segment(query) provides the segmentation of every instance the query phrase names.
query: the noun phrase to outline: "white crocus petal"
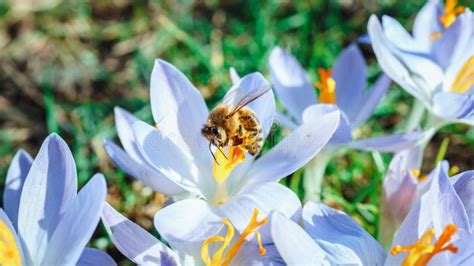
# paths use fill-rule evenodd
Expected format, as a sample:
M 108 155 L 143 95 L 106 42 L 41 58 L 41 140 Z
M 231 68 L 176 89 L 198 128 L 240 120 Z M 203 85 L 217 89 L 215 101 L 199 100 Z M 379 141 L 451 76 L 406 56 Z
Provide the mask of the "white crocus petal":
M 115 164 L 123 170 L 128 174 L 136 178 L 146 185 L 150 187 L 155 191 L 171 196 L 180 194 L 185 193 L 185 190 L 156 170 L 149 166 L 147 164 L 144 160 L 140 163 L 136 161 L 127 153 L 114 143 L 106 138 L 104 146 L 108 154 Z
M 464 60 L 474 53 L 474 50 L 472 40 L 474 26 L 472 12 L 467 8 L 465 12 L 457 17 L 456 21 L 443 32 L 440 38 L 433 42 L 433 55 L 437 63 L 444 69 L 445 69 L 451 65 Z
M 368 27 L 368 32 L 372 42 L 372 47 L 377 57 L 378 62 L 385 73 L 402 87 L 409 93 L 420 100 L 425 104 L 429 104 L 430 98 L 428 93 L 419 87 L 412 77 L 410 72 L 407 67 L 397 58 L 396 58 L 391 50 L 389 43 L 385 36 L 379 21 L 375 15 L 372 15 L 369 20 Z
M 356 44 L 352 44 L 341 52 L 334 65 L 332 77 L 337 85 L 335 90 L 337 106 L 349 117 L 351 122 L 356 114 L 358 109 L 366 103 L 363 103 L 367 77 L 366 68 L 367 68 L 365 60 L 360 50 Z
M 451 181 L 455 190 L 459 197 L 462 202 L 468 216 L 470 222 L 471 228 L 474 228 L 474 197 L 471 195 L 474 195 L 474 171 L 467 171 L 452 177 L 450 181 Z
M 391 152 L 396 152 L 413 147 L 421 143 L 428 134 L 429 133 L 414 131 L 416 132 L 406 133 L 394 134 L 386 136 L 381 136 L 358 140 L 356 140 L 350 143 L 349 146 L 355 149 L 358 149 L 370 151 Z
M 262 257 L 259 253 L 259 249 L 257 245 L 253 243 L 247 242 L 249 243 L 244 244 L 234 258 L 233 257 L 232 264 L 235 265 L 241 265 L 264 266 L 269 266 L 286 265 L 275 246 L 276 245 L 264 245 L 266 252 Z
M 240 81 L 240 77 L 238 73 L 234 67 L 230 67 L 229 70 L 230 77 L 233 85 L 237 85 Z
M 189 155 L 185 153 L 172 141 L 159 130 L 143 122 L 136 122 L 133 126 L 139 149 L 147 162 L 152 166 L 171 180 L 188 191 L 208 198 L 214 192 L 213 186 L 214 182 L 212 172 L 205 172 Z M 211 160 L 207 163 L 211 166 Z M 207 154 L 210 152 L 206 150 Z
M 130 113 L 123 109 L 119 107 L 114 107 L 115 118 L 115 122 L 117 134 L 124 149 L 130 157 L 139 162 L 144 160 L 143 159 L 138 150 L 133 132 L 133 124 L 140 120 Z
M 221 217 L 206 201 L 199 199 L 188 199 L 179 201 L 164 208 L 157 212 L 154 219 L 154 224 L 161 236 L 174 245 L 178 244 L 203 241 L 210 237 L 219 233 L 223 226 Z
M 33 159 L 27 152 L 23 150 L 19 150 L 15 155 L 12 160 L 9 167 L 5 181 L 5 189 L 3 195 L 3 206 L 10 219 L 15 227 L 17 227 L 18 213 L 20 202 L 21 194 L 24 182 L 29 171 L 31 167 Z
M 332 112 L 338 111 L 340 115 L 339 124 L 336 130 L 330 140 L 327 146 L 331 145 L 331 149 L 335 149 L 340 145 L 346 144 L 352 140 L 352 136 L 351 127 L 349 120 L 346 115 L 343 111 L 339 111 L 338 105 L 330 104 L 314 104 L 305 109 L 303 113 L 303 123 L 308 124 L 315 124 L 319 123 L 321 118 L 328 114 Z
M 231 88 L 224 97 L 223 102 L 232 108 L 242 102 L 242 99 L 247 99 L 249 95 L 254 97 L 259 96 L 259 92 L 265 91 L 263 89 L 270 85 L 260 73 L 256 72 L 243 76 L 238 83 Z M 275 101 L 273 92 L 271 89 L 253 101 L 245 106 L 254 111 L 263 129 L 264 136 L 265 138 L 268 134 L 272 125 L 275 109 Z
M 398 21 L 391 17 L 386 15 L 382 17 L 382 22 L 385 35 L 389 41 L 396 45 L 399 49 L 410 52 L 423 52 L 423 51 L 417 42 L 413 38 Z M 429 52 L 425 50 L 424 52 Z
M 339 264 L 364 265 L 382 265 L 385 258 L 385 254 L 382 248 L 375 239 L 344 212 L 334 209 L 320 203 L 309 202 L 304 206 L 302 214 L 306 231 L 327 254 L 332 263 Z
M 156 238 L 145 230 L 119 213 L 107 203 L 103 207 L 102 221 L 112 241 L 119 251 L 133 262 L 139 265 L 144 265 L 154 263 L 161 265 L 175 264 L 179 259 L 177 254 Z
M 25 254 L 20 243 L 20 240 L 18 236 L 14 227 L 9 218 L 2 208 L 0 208 L 0 219 L 8 228 L 14 239 L 15 245 L 20 253 L 22 263 L 25 264 Z
M 79 266 L 92 266 L 96 265 L 107 266 L 113 266 L 117 265 L 110 255 L 98 249 L 92 248 L 85 248 L 78 261 L 76 265 Z
M 269 215 L 272 210 L 277 210 L 288 218 L 292 218 L 299 221 L 301 204 L 297 196 L 288 188 L 276 182 L 268 182 L 252 187 L 240 193 L 224 204 L 220 208 L 223 216 L 228 218 L 236 229 L 241 233 L 245 230 L 252 216 L 255 208 L 259 211 L 258 221 Z M 262 243 L 271 243 L 270 228 L 270 224 L 265 224 L 258 229 L 262 236 Z
M 68 207 L 61 219 L 55 231 L 50 237 L 50 241 L 43 261 L 43 265 L 68 265 L 75 264 L 78 260 L 86 245 L 89 241 L 98 224 L 107 193 L 107 189 L 105 179 L 101 174 L 96 174 L 81 190 Z
M 275 47 L 271 52 L 269 59 L 269 68 L 275 92 L 285 108 L 294 118 L 300 122 L 301 116 L 305 108 L 313 104 L 317 103 L 316 93 L 301 65 L 298 62 L 289 52 L 279 47 Z
M 158 59 L 155 63 L 151 76 L 150 95 L 152 112 L 155 122 L 162 131 L 181 149 L 188 153 L 197 161 L 201 163 L 201 168 L 208 168 L 211 172 L 211 166 L 204 163 L 212 160 L 211 156 L 207 149 L 207 142 L 201 134 L 202 125 L 207 121 L 208 113 L 208 109 L 200 93 L 183 74 L 174 66 L 165 61 Z
M 278 212 L 274 212 L 271 217 L 271 232 L 272 238 L 276 247 L 284 261 L 289 265 L 329 265 L 325 253 L 303 229 L 299 225 Z
M 247 186 L 253 185 L 259 183 L 277 181 L 286 176 L 292 173 L 304 165 L 310 160 L 326 145 L 333 135 L 339 123 L 340 113 L 336 111 L 322 116 L 318 123 L 309 123 L 301 125 L 268 152 L 258 159 L 257 159 L 247 175 L 248 179 Z
M 24 184 L 20 201 L 18 220 L 18 232 L 22 237 L 22 244 L 24 249 L 30 251 L 25 256 L 25 264 L 32 264 L 32 261 L 41 261 L 43 258 L 50 241 L 51 235 L 55 230 L 61 218 L 73 200 L 77 193 L 77 184 L 76 167 L 71 153 L 65 142 L 57 134 L 51 134 L 43 143 L 32 165 Z
M 428 1 L 418 13 L 414 21 L 413 26 L 413 35 L 417 42 L 420 48 L 428 51 L 432 43 L 431 37 L 433 33 L 438 32 L 442 32 L 443 28 L 439 20 L 439 16 L 441 15 L 442 9 L 440 5 L 438 0 L 432 0 Z

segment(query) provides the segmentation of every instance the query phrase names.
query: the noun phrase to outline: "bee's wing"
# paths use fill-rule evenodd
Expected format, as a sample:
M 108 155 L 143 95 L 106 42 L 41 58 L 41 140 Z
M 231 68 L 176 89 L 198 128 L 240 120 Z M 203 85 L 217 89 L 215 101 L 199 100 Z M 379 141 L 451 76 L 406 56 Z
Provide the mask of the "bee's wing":
M 238 94 L 242 94 L 241 90 L 236 89 L 233 91 L 229 92 L 229 94 L 233 93 L 236 95 L 230 95 L 230 98 L 236 99 L 233 102 L 238 101 L 234 104 L 227 103 L 231 107 L 231 111 L 229 112 L 229 116 L 232 116 L 245 106 L 261 97 L 262 96 L 272 89 L 272 87 L 269 83 L 268 85 L 262 86 L 252 91 L 245 95 L 240 95 Z

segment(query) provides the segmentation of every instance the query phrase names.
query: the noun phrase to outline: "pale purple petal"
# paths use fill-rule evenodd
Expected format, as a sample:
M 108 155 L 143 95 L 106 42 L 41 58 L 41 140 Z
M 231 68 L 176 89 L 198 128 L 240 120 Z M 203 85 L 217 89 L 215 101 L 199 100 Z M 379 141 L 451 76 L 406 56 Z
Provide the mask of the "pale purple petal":
M 407 133 L 394 134 L 386 136 L 374 137 L 360 140 L 356 140 L 349 144 L 350 147 L 357 149 L 370 151 L 391 152 L 397 152 L 406 149 L 411 148 L 419 144 L 423 140 L 425 136 L 424 132 L 413 131 L 415 132 Z
M 286 265 L 275 246 L 270 244 L 264 245 L 266 252 L 264 256 L 260 256 L 259 251 L 259 246 L 253 243 L 245 243 L 233 259 L 232 261 L 232 265 L 242 265 L 263 266 Z
M 3 207 L 8 216 L 12 222 L 12 223 L 17 229 L 18 211 L 20 203 L 21 194 L 26 177 L 31 167 L 33 159 L 27 152 L 23 150 L 19 150 L 15 155 L 12 160 L 9 167 L 5 181 L 5 189 L 3 195 Z
M 434 95 L 433 102 L 433 112 L 439 116 L 443 118 L 453 120 L 458 120 L 467 119 L 474 120 L 474 95 L 454 93 L 448 92 L 439 92 Z
M 411 70 L 409 65 L 404 63 L 398 58 L 394 54 L 392 50 L 394 46 L 386 39 L 380 23 L 376 16 L 372 15 L 369 20 L 368 27 L 368 32 L 372 42 L 372 47 L 377 58 L 378 63 L 387 75 L 409 93 L 424 102 L 428 102 L 430 98 L 427 92 L 415 82 L 411 75 Z
M 420 46 L 415 40 L 405 29 L 398 21 L 393 18 L 389 16 L 384 15 L 382 18 L 382 22 L 385 35 L 388 40 L 402 50 L 412 52 L 422 52 L 424 47 Z
M 61 219 L 56 229 L 51 237 L 42 263 L 45 265 L 66 265 L 75 264 L 79 259 L 87 243 L 88 243 L 98 224 L 107 193 L 107 188 L 105 178 L 100 174 L 96 174 L 81 190 L 68 207 Z
M 343 212 L 329 207 L 321 203 L 307 202 L 303 209 L 303 214 L 304 227 L 307 232 L 326 253 L 329 259 L 336 264 L 378 265 L 382 265 L 385 258 L 385 254 L 383 249 L 377 241 L 351 218 Z
M 96 265 L 111 266 L 117 265 L 111 256 L 104 252 L 98 249 L 92 248 L 85 248 L 78 261 L 76 265 L 81 266 L 92 266 Z
M 340 114 L 339 110 L 325 115 L 316 123 L 309 123 L 301 125 L 268 152 L 256 160 L 254 164 L 247 175 L 252 178 L 247 181 L 248 185 L 264 182 L 278 181 L 282 178 L 292 173 L 304 165 L 316 155 L 328 142 L 333 135 L 339 123 Z
M 77 184 L 76 167 L 71 152 L 65 142 L 57 134 L 50 134 L 43 143 L 33 163 L 24 183 L 20 203 L 18 217 L 18 230 L 24 249 L 29 251 L 29 256 L 25 253 L 26 264 L 30 264 L 32 260 L 40 262 L 43 258 L 51 238 L 61 218 L 72 203 L 77 193 Z
M 456 192 L 462 202 L 468 216 L 470 222 L 471 228 L 474 228 L 474 175 L 474 171 L 468 171 L 457 175 L 451 178 L 451 181 Z
M 367 68 L 365 60 L 360 50 L 355 43 L 344 49 L 337 59 L 333 68 L 333 74 L 332 76 L 336 84 L 336 101 L 337 105 L 348 117 L 350 121 L 352 121 L 364 99 L 364 93 L 366 86 L 367 73 L 366 68 Z
M 351 123 L 351 128 L 356 128 L 363 124 L 367 121 L 374 111 L 377 106 L 388 90 L 391 82 L 390 78 L 386 75 L 382 74 L 375 82 L 373 86 L 371 87 L 369 91 L 365 92 L 364 99 L 363 103 L 359 105 L 359 108 L 357 112 L 353 117 Z
M 115 118 L 115 122 L 117 134 L 124 149 L 130 157 L 139 162 L 144 161 L 137 147 L 135 139 L 133 132 L 133 124 L 138 121 L 141 121 L 132 114 L 125 110 L 119 107 L 114 107 Z
M 235 196 L 220 207 L 223 216 L 229 219 L 237 231 L 241 233 L 245 230 L 252 216 L 255 208 L 259 211 L 258 219 L 260 220 L 269 216 L 270 212 L 274 210 L 277 210 L 284 215 L 295 220 L 299 220 L 301 204 L 296 194 L 286 187 L 276 182 L 268 182 L 252 187 Z M 262 239 L 263 243 L 271 243 L 270 228 L 269 223 L 259 227 L 259 231 L 262 235 Z
M 413 35 L 417 41 L 418 45 L 424 49 L 429 49 L 432 43 L 431 39 L 432 33 L 443 31 L 443 27 L 439 21 L 439 17 L 442 13 L 442 7 L 439 3 L 439 0 L 429 0 L 418 13 L 414 21 L 413 26 Z
M 285 108 L 293 117 L 295 119 L 300 122 L 301 116 L 305 108 L 313 104 L 317 103 L 316 93 L 301 65 L 298 62 L 289 52 L 279 47 L 274 47 L 271 52 L 269 59 L 269 69 L 275 91 L 279 99 Z
M 172 141 L 159 130 L 143 122 L 138 122 L 134 124 L 135 136 L 141 153 L 149 164 L 168 178 L 177 184 L 190 192 L 205 196 L 211 193 L 214 181 L 212 176 L 212 172 L 204 172 L 203 169 L 199 168 L 190 156 L 184 152 Z M 208 164 L 211 165 L 213 161 L 209 161 Z
M 442 33 L 441 37 L 433 42 L 432 52 L 436 62 L 444 69 L 448 68 L 450 64 L 456 63 L 466 57 L 469 52 L 473 53 L 472 33 L 473 29 L 472 14 L 470 10 L 466 9 L 464 13 L 458 16 L 455 22 Z
M 271 233 L 273 241 L 278 251 L 285 262 L 289 265 L 309 265 L 317 263 L 321 264 L 328 263 L 327 258 L 325 253 L 303 229 L 296 223 L 278 212 L 274 212 L 271 217 Z
M 185 190 L 177 185 L 172 181 L 158 171 L 147 165 L 147 163 L 143 161 L 141 162 L 136 161 L 131 157 L 127 153 L 114 143 L 110 140 L 106 139 L 104 143 L 104 147 L 110 157 L 114 163 L 128 174 L 134 177 L 139 180 L 146 185 L 150 187 L 155 191 L 171 196 L 181 194 L 185 192 Z
M 155 122 L 162 131 L 177 145 L 188 152 L 204 167 L 209 167 L 204 163 L 213 159 L 207 149 L 207 142 L 201 134 L 201 130 L 204 123 L 206 123 L 208 115 L 208 110 L 203 98 L 198 91 L 185 76 L 174 66 L 163 60 L 157 59 L 154 66 L 151 77 L 151 86 L 150 90 L 151 104 L 152 111 Z
M 338 105 L 328 104 L 317 104 L 307 107 L 303 113 L 303 123 L 310 124 L 317 124 L 321 119 L 325 115 L 338 110 Z M 346 144 L 352 140 L 352 135 L 350 122 L 345 113 L 341 111 L 340 113 L 339 124 L 335 132 L 327 145 L 333 145 L 333 146 Z
M 240 81 L 240 77 L 238 73 L 234 67 L 230 67 L 229 70 L 229 74 L 233 85 L 235 85 L 239 83 Z
M 222 218 L 206 201 L 199 199 L 188 199 L 179 201 L 164 208 L 157 212 L 154 219 L 154 223 L 156 228 L 162 237 L 174 245 L 179 244 L 203 241 L 210 237 L 219 233 L 223 226 L 222 222 Z
M 286 127 L 293 130 L 296 128 L 297 128 L 298 124 L 288 115 L 290 114 L 285 114 L 279 111 L 276 111 L 275 114 L 274 123 L 281 126 Z
M 158 265 L 177 265 L 179 259 L 177 254 L 156 238 L 145 230 L 119 213 L 107 203 L 104 206 L 102 216 L 102 221 L 113 243 L 121 253 L 135 263 L 140 265 L 150 263 L 154 263 Z

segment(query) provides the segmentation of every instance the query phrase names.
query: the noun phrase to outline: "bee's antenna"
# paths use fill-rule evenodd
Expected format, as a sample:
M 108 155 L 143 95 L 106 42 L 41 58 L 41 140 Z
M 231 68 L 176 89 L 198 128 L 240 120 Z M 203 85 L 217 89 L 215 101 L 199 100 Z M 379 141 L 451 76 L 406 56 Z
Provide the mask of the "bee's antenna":
M 218 149 L 226 159 L 227 161 L 228 159 L 228 158 L 225 153 L 224 153 L 220 147 L 217 147 Z
M 209 150 L 214 160 L 217 164 L 218 166 L 219 164 L 219 163 L 216 158 L 211 148 L 212 144 L 212 142 L 209 142 Z

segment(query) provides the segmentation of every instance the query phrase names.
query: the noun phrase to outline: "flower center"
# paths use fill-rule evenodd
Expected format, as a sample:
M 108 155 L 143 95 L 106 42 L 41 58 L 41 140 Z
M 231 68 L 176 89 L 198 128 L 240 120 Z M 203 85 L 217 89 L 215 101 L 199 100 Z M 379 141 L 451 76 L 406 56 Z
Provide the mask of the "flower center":
M 235 146 L 229 145 L 228 150 L 226 156 L 223 151 L 219 150 L 215 151 L 215 159 L 216 159 L 213 163 L 213 172 L 215 179 L 218 183 L 224 183 L 225 181 L 236 165 L 246 160 L 245 155 L 246 150 L 240 146 Z
M 336 85 L 335 81 L 331 77 L 332 73 L 332 69 L 328 69 L 318 68 L 318 76 L 319 74 L 320 81 L 319 81 L 315 83 L 315 87 L 320 91 L 319 98 L 319 102 L 322 103 L 328 103 L 332 104 L 336 103 L 335 91 Z
M 16 244 L 13 234 L 6 224 L 0 219 L 0 265 L 22 265 L 21 257 L 19 249 Z
M 470 87 L 474 85 L 474 56 L 471 56 L 466 62 L 458 73 L 451 87 L 451 91 L 457 93 L 463 93 L 467 92 L 470 88 Z
M 456 20 L 457 16 L 464 12 L 465 8 L 465 7 L 461 6 L 457 6 L 457 0 L 445 0 L 444 14 L 439 17 L 441 23 L 443 24 L 444 28 L 447 28 L 453 24 Z
M 259 221 L 257 219 L 258 213 L 258 209 L 254 209 L 254 211 L 249 223 L 244 231 L 233 245 L 231 247 L 231 242 L 233 238 L 234 234 L 234 227 L 227 218 L 224 218 L 222 222 L 224 224 L 228 227 L 227 232 L 225 237 L 219 236 L 220 235 L 213 236 L 204 241 L 201 250 L 201 255 L 202 259 L 206 266 L 223 266 L 230 265 L 231 261 L 235 257 L 239 250 L 245 242 L 245 238 L 254 232 L 257 236 L 259 248 L 259 253 L 261 256 L 265 255 L 266 251 L 262 244 L 261 239 L 261 234 L 256 230 L 263 224 L 267 223 L 268 219 L 267 217 Z M 211 258 L 209 255 L 209 245 L 213 243 L 217 243 L 222 242 L 221 246 L 217 250 Z
M 402 263 L 402 266 L 421 265 L 427 265 L 430 260 L 437 254 L 445 251 L 449 251 L 453 253 L 456 253 L 458 249 L 453 244 L 449 243 L 452 237 L 457 231 L 457 226 L 453 224 L 448 224 L 436 242 L 432 245 L 432 241 L 435 236 L 435 232 L 432 228 L 426 231 L 416 243 L 412 245 L 403 247 L 399 245 L 392 247 L 391 251 L 391 255 L 396 255 L 400 253 L 408 252 L 408 254 Z

